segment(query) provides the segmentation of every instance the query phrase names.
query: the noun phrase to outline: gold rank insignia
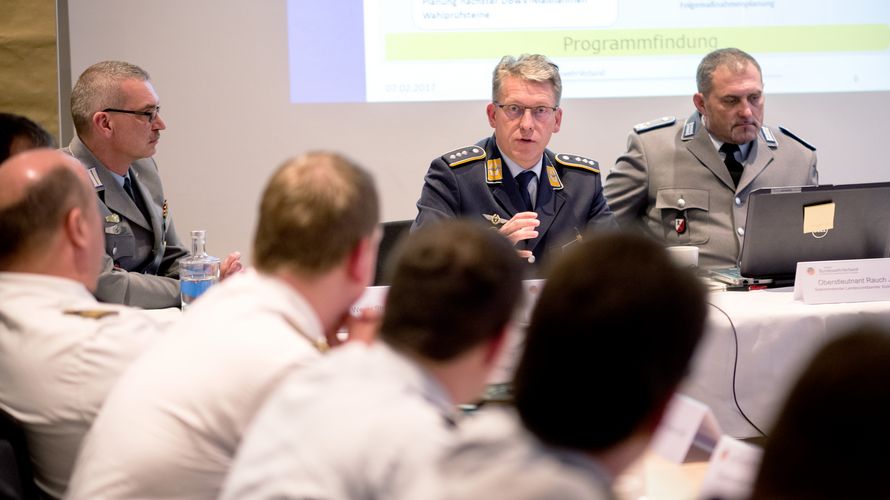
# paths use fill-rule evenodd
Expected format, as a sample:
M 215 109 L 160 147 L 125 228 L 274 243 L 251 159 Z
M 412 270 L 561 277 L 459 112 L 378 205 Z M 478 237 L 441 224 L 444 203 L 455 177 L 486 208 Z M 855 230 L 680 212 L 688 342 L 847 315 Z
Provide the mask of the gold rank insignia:
M 120 218 L 118 214 L 114 213 L 111 214 L 106 216 L 105 217 L 105 221 L 110 223 L 114 223 L 115 224 L 120 222 Z
M 561 164 L 566 166 L 580 169 L 599 174 L 600 172 L 598 162 L 588 158 L 580 156 L 567 154 L 557 154 L 555 157 L 556 161 Z
M 323 339 L 319 340 L 310 340 L 313 344 L 317 351 L 323 354 L 327 352 L 330 348 L 327 341 Z
M 118 314 L 118 311 L 106 310 L 74 310 L 71 309 L 63 311 L 64 314 L 78 316 L 89 319 L 94 319 L 98 320 L 108 316 L 113 316 Z
M 502 162 L 500 158 L 495 158 L 487 161 L 486 166 L 486 183 L 500 183 L 503 179 L 502 166 Z
M 554 190 L 560 190 L 564 187 L 555 168 L 552 165 L 548 164 L 546 168 L 547 175 L 549 182 L 551 186 Z
M 494 225 L 498 225 L 505 224 L 508 220 L 508 219 L 501 217 L 499 214 L 496 213 L 492 214 L 483 214 L 483 217 Z

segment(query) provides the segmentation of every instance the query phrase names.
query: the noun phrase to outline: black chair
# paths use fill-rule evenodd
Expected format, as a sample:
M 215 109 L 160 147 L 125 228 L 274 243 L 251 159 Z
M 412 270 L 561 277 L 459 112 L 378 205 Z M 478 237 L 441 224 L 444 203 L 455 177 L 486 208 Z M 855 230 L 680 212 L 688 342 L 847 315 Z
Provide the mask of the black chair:
M 407 235 L 414 220 L 401 220 L 396 221 L 384 222 L 382 225 L 383 233 L 379 248 L 375 274 L 374 285 L 389 285 L 388 279 L 384 276 L 390 259 L 390 254 L 402 237 Z
M 28 500 L 42 498 L 33 480 L 33 473 L 25 433 L 21 426 L 11 415 L 0 409 L 0 500 Z

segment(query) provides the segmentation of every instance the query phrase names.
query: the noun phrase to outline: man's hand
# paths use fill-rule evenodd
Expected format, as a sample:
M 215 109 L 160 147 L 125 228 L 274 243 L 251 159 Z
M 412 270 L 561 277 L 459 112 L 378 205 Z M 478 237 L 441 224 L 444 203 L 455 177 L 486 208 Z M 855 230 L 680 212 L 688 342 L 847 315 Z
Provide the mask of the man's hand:
M 515 245 L 521 241 L 535 238 L 539 235 L 535 228 L 541 224 L 535 212 L 520 212 L 515 215 L 499 229 L 500 233 L 509 239 L 511 243 Z M 528 259 L 532 256 L 532 252 L 528 250 L 517 250 L 520 257 L 524 259 Z
M 370 308 L 360 309 L 359 315 L 347 314 L 344 320 L 342 328 L 348 331 L 348 336 L 343 342 L 359 341 L 371 345 L 376 338 L 382 321 L 382 313 L 378 310 Z
M 236 251 L 229 254 L 220 265 L 220 276 L 221 280 L 233 275 L 241 271 L 243 267 L 240 261 L 241 253 Z

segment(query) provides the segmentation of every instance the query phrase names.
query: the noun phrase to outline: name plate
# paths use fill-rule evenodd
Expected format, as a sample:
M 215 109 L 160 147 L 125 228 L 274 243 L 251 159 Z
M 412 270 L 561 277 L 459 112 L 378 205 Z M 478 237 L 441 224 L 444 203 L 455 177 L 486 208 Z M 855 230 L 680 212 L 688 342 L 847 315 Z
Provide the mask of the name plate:
M 669 404 L 650 445 L 650 449 L 667 460 L 682 464 L 693 447 L 710 454 L 713 450 L 723 433 L 715 417 L 708 406 L 694 399 L 679 393 L 675 393 Z
M 797 264 L 795 279 L 794 298 L 810 304 L 857 302 L 890 300 L 890 258 L 802 262 Z
M 748 498 L 750 494 L 762 457 L 763 449 L 757 446 L 740 441 L 728 436 L 722 436 L 719 441 L 709 461 L 709 466 L 704 478 L 698 498 Z

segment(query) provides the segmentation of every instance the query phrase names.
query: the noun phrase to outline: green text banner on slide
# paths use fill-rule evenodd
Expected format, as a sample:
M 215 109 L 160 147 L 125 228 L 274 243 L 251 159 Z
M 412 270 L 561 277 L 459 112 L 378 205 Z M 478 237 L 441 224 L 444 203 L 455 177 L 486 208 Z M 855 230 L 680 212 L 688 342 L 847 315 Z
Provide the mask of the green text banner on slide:
M 559 64 L 569 98 L 688 95 L 695 91 L 692 76 L 703 54 L 720 47 L 737 47 L 752 53 L 762 66 L 769 93 L 848 92 L 890 90 L 890 3 L 861 0 L 473 0 L 354 0 L 332 4 L 297 0 L 289 0 L 292 101 L 297 102 L 373 102 L 467 100 L 487 99 L 492 67 L 503 54 L 543 53 Z M 323 39 L 338 56 L 340 82 L 311 91 L 311 58 L 319 56 L 302 48 Z M 322 32 L 302 22 L 325 9 L 338 9 L 336 16 L 355 29 Z

